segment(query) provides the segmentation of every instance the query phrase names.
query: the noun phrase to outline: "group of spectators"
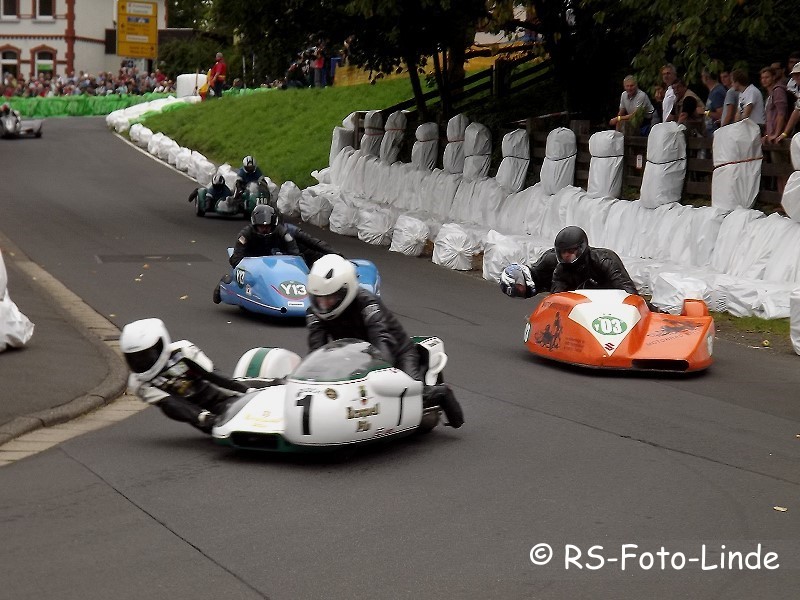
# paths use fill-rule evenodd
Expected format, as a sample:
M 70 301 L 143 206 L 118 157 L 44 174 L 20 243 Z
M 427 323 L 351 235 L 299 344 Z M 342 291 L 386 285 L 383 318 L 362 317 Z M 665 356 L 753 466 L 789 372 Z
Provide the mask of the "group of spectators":
M 748 117 L 761 128 L 763 143 L 776 143 L 791 136 L 800 117 L 800 51 L 790 53 L 785 68 L 779 61 L 761 69 L 759 73 L 760 89 L 751 81 L 747 72 L 741 69 L 716 73 L 708 69 L 702 70 L 701 81 L 707 92 L 705 100 L 689 88 L 684 78 L 680 77 L 672 64 L 665 64 L 661 70 L 661 83 L 654 88 L 652 100 L 638 85 L 635 76 L 629 75 L 624 79 L 618 114 L 609 121 L 609 125 L 619 130 L 629 122 L 642 135 L 647 135 L 654 123 L 673 121 L 684 124 L 693 135 L 711 137 L 717 129 Z
M 0 88 L 0 95 L 6 98 L 21 97 L 77 96 L 82 95 L 101 96 L 131 94 L 142 94 L 152 92 L 170 93 L 175 91 L 175 83 L 158 69 L 151 73 L 140 73 L 136 67 L 122 66 L 116 75 L 112 72 L 101 72 L 96 75 L 80 71 L 76 75 L 74 71 L 61 75 L 41 71 L 38 76 L 28 79 L 18 78 L 9 73 L 4 73 Z
M 284 89 L 291 88 L 325 87 L 332 84 L 337 66 L 349 64 L 350 47 L 355 37 L 350 35 L 338 48 L 333 48 L 328 40 L 320 37 L 316 42 L 297 54 L 296 58 L 289 66 L 283 79 L 276 80 L 270 85 Z
M 329 83 L 329 70 L 331 65 L 327 41 L 320 38 L 314 46 L 310 46 L 298 53 L 296 58 L 287 69 L 284 80 L 277 82 L 277 87 L 289 88 L 326 87 Z

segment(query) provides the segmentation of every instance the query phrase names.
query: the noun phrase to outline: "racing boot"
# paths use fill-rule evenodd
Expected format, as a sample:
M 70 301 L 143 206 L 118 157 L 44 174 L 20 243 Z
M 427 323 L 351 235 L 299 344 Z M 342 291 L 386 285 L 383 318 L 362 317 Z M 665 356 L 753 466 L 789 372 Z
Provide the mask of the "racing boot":
M 437 405 L 443 410 L 450 426 L 454 428 L 459 428 L 465 423 L 462 409 L 454 394 L 449 386 L 445 384 L 440 384 L 432 386 L 424 386 L 423 391 L 423 406 Z
M 217 415 L 206 410 L 203 410 L 198 414 L 197 419 L 195 426 L 202 431 L 210 434 L 215 423 L 217 419 Z

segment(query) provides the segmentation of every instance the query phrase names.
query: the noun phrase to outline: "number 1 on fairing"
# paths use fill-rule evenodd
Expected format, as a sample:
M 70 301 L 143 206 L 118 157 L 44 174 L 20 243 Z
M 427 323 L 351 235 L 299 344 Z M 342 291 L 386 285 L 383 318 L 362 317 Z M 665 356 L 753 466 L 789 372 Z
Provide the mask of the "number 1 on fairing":
M 310 409 L 313 396 L 310 394 L 297 399 L 296 406 L 303 407 L 302 420 L 302 435 L 310 435 Z

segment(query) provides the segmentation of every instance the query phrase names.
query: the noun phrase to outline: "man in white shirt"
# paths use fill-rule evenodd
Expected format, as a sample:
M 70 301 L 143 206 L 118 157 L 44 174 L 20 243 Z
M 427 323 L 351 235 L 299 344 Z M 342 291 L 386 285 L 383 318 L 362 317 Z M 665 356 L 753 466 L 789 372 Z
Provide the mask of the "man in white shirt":
M 731 73 L 732 85 L 739 93 L 739 98 L 738 111 L 736 115 L 736 122 L 740 121 L 746 118 L 751 118 L 763 131 L 766 119 L 763 96 L 757 87 L 749 82 L 749 78 L 746 72 L 741 69 L 736 69 Z

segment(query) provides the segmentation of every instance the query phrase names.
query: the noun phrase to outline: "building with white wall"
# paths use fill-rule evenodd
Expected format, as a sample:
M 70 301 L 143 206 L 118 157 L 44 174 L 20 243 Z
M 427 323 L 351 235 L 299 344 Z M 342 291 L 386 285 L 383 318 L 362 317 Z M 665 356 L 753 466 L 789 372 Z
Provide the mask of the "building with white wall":
M 0 71 L 7 72 L 19 78 L 35 77 L 41 72 L 60 74 L 80 71 L 95 74 L 101 71 L 117 71 L 124 57 L 116 54 L 117 1 L 113 0 L 0 0 Z M 158 30 L 166 28 L 166 9 L 165 0 L 155 0 L 158 10 Z

